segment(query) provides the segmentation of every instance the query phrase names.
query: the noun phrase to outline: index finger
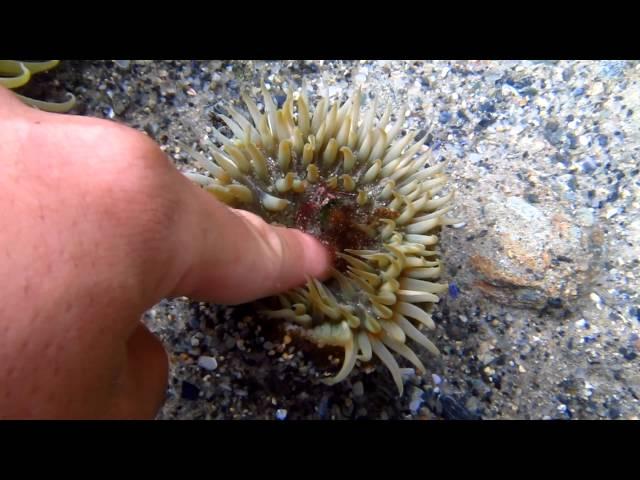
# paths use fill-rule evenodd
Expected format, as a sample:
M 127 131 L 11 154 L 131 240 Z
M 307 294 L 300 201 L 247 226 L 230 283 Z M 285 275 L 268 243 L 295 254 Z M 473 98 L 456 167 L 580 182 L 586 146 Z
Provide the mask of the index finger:
M 304 284 L 307 276 L 322 278 L 327 275 L 331 262 L 329 253 L 317 239 L 296 229 L 270 225 L 258 216 L 246 211 L 229 208 L 194 185 L 176 171 L 176 184 L 189 200 L 183 203 L 188 206 L 183 215 L 188 235 L 184 235 L 178 248 L 183 256 L 183 272 L 171 293 L 227 304 L 237 304 L 279 293 Z

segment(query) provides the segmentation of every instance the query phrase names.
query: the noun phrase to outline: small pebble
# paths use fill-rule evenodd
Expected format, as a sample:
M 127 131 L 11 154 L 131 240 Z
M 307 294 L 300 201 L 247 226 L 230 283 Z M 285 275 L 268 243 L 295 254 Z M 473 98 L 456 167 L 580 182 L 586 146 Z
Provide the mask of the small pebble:
M 283 105 L 286 100 L 286 95 L 278 95 L 274 96 L 274 101 L 276 102 L 277 106 L 277 108 L 282 108 Z
M 353 393 L 354 397 L 359 397 L 363 395 L 364 393 L 364 387 L 362 382 L 358 380 L 353 386 Z
M 619 61 L 602 61 L 601 72 L 605 77 L 612 78 L 622 75 L 624 71 L 626 65 L 626 61 Z
M 436 374 L 432 374 L 432 379 L 434 384 L 436 385 L 440 385 L 442 381 L 441 377 Z
M 585 227 L 590 227 L 594 225 L 595 219 L 594 210 L 590 208 L 581 208 L 576 211 L 576 219 L 578 224 Z
M 585 396 L 589 397 L 592 396 L 594 388 L 595 387 L 588 382 L 585 383 L 584 392 Z
M 323 419 L 327 417 L 329 406 L 329 397 L 326 395 L 322 397 L 318 406 L 318 413 L 321 419 Z
M 623 356 L 625 360 L 631 361 L 637 358 L 637 354 L 630 348 L 629 349 L 622 347 L 618 350 Z
M 578 328 L 589 329 L 590 325 L 585 319 L 581 319 L 575 322 L 575 326 Z
M 411 413 L 415 415 L 419 410 L 423 403 L 423 402 L 422 398 L 416 398 L 410 402 L 409 407 L 411 411 Z
M 439 122 L 443 124 L 444 124 L 448 123 L 451 119 L 452 116 L 450 112 L 446 111 L 442 111 L 439 116 Z
M 277 409 L 275 415 L 278 420 L 285 420 L 287 416 L 288 413 L 286 409 Z
M 604 92 L 604 87 L 602 82 L 596 82 L 591 85 L 591 86 L 588 92 L 589 95 L 593 95 L 594 96 L 599 95 Z
M 403 378 L 410 378 L 414 376 L 415 376 L 415 369 L 413 368 L 402 368 L 401 367 L 400 372 Z
M 606 147 L 608 143 L 608 137 L 605 135 L 601 135 L 598 135 L 597 139 L 598 143 L 601 147 Z
M 597 165 L 590 159 L 586 159 L 581 165 L 582 169 L 583 172 L 588 174 L 593 172 L 597 169 Z M 585 137 L 580 137 L 583 138 Z
M 556 308 L 561 308 L 562 306 L 562 299 L 558 297 L 552 297 L 554 298 L 550 298 L 547 300 L 547 304 L 549 307 Z
M 477 163 L 481 161 L 483 156 L 477 153 L 472 153 L 468 155 L 468 161 L 472 163 Z
M 200 356 L 198 359 L 198 366 L 199 366 L 204 369 L 210 371 L 215 371 L 218 365 L 217 361 L 214 357 L 208 356 Z
M 183 381 L 181 387 L 181 398 L 188 400 L 195 400 L 199 397 L 200 390 L 198 387 L 186 381 Z

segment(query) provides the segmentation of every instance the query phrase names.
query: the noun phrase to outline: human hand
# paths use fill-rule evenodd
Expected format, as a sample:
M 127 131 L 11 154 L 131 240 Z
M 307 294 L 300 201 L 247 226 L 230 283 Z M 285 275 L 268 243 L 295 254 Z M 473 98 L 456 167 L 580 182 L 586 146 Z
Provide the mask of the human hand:
M 324 277 L 330 264 L 329 255 L 317 240 L 296 230 L 270 226 L 253 214 L 228 208 L 184 178 L 152 140 L 135 130 L 104 120 L 40 112 L 22 104 L 13 94 L 0 86 L 0 278 L 4 287 L 0 311 L 0 418 L 153 418 L 163 403 L 168 373 L 167 357 L 162 345 L 140 321 L 142 313 L 163 298 L 180 295 L 226 304 L 236 304 L 267 296 L 304 283 L 305 275 Z

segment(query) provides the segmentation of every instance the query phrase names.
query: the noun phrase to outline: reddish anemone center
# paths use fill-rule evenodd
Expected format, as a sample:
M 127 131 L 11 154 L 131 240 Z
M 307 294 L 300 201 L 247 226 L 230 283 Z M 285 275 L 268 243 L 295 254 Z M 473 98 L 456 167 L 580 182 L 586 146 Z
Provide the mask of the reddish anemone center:
M 377 229 L 380 225 L 379 218 L 396 218 L 398 213 L 385 208 L 373 208 L 370 202 L 363 206 L 359 205 L 357 201 L 357 193 L 340 191 L 330 188 L 324 181 L 311 185 L 304 199 L 299 205 L 294 218 L 295 227 L 313 235 L 328 247 L 334 258 L 334 266 L 340 271 L 346 271 L 347 263 L 343 260 L 335 257 L 336 252 L 343 252 L 347 249 L 358 250 L 374 247 L 377 242 Z

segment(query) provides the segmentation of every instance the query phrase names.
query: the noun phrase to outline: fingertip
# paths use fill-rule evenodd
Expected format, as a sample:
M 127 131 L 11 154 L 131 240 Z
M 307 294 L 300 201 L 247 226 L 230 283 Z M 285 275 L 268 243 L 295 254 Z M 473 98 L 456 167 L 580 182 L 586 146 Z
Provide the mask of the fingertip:
M 326 247 L 316 238 L 309 234 L 294 230 L 301 236 L 300 241 L 302 245 L 304 256 L 304 268 L 306 275 L 323 280 L 327 278 L 330 274 L 330 269 L 332 262 L 330 253 Z

